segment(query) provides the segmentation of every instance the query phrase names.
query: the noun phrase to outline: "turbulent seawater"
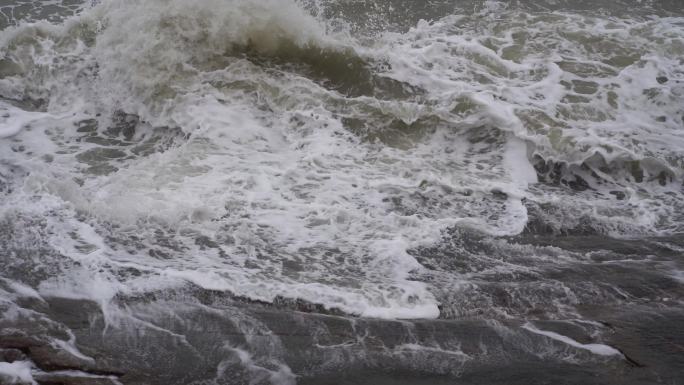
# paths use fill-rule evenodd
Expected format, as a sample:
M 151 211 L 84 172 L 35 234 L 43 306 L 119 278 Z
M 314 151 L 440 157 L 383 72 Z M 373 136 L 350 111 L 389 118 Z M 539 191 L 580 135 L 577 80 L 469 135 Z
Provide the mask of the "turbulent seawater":
M 684 384 L 684 4 L 679 0 L 527 0 L 523 1 L 419 0 L 6 0 L 0 2 L 0 384 L 271 384 L 275 385 L 492 384 Z

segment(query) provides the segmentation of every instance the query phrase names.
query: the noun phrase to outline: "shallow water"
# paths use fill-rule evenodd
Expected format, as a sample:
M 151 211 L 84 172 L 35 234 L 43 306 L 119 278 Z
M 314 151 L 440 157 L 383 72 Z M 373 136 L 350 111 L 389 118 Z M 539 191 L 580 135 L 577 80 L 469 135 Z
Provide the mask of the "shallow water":
M 132 384 L 406 384 L 679 383 L 683 365 L 684 271 L 684 11 L 677 1 L 405 1 L 183 0 L 15 1 L 0 3 L 0 294 L 0 381 L 12 383 L 87 381 Z

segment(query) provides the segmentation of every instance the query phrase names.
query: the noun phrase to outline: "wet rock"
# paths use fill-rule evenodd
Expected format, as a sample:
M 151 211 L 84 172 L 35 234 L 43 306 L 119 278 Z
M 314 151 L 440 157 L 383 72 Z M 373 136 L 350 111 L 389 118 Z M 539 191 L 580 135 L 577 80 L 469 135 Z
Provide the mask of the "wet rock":
M 665 76 L 660 76 L 656 78 L 656 80 L 659 84 L 663 84 L 667 83 L 669 79 Z
M 114 378 L 93 376 L 85 373 L 81 376 L 75 374 L 51 373 L 42 373 L 34 375 L 34 380 L 40 385 L 116 385 L 121 383 Z
M 630 380 L 634 383 L 668 383 L 677 384 L 681 383 L 681 374 L 684 369 L 684 330 L 681 326 L 684 321 L 684 313 L 681 308 L 663 309 L 656 310 L 648 306 L 634 306 L 620 309 L 601 307 L 596 307 L 583 312 L 588 316 L 599 319 L 605 324 L 610 325 L 612 333 L 606 335 L 606 343 L 616 348 L 624 355 L 626 360 L 634 370 L 630 371 Z M 658 377 L 658 382 L 653 381 L 654 377 Z
M 615 196 L 617 200 L 624 200 L 626 196 L 626 195 L 624 192 L 615 190 L 616 191 L 610 191 L 610 194 Z
M 497 188 L 491 190 L 492 195 L 496 198 L 502 200 L 504 200 L 508 198 L 508 194 L 505 192 Z
M 27 352 L 30 347 L 39 346 L 46 344 L 39 338 L 16 333 L 14 334 L 0 335 L 0 348 L 5 349 L 13 349 L 18 350 L 23 352 Z
M 51 346 L 33 346 L 28 348 L 28 354 L 38 367 L 46 371 L 59 370 L 87 370 L 93 368 L 93 361 L 81 359 L 65 351 L 56 349 Z
M 646 366 L 640 367 L 618 357 L 600 358 L 583 349 L 576 349 L 524 330 L 520 327 L 529 320 L 462 319 L 395 321 L 300 311 L 303 306 L 266 304 L 227 296 L 222 292 L 205 291 L 200 304 L 189 303 L 187 292 L 179 293 L 179 298 L 120 298 L 135 317 L 121 319 L 116 327 L 106 327 L 98 304 L 87 301 L 48 298 L 50 318 L 69 327 L 75 336 L 79 351 L 96 359 L 94 364 L 28 337 L 15 338 L 11 344 L 24 347 L 29 357 L 44 370 L 78 370 L 67 377 L 61 372 L 36 374 L 38 384 L 60 385 L 109 385 L 118 382 L 127 385 L 163 385 L 198 383 L 242 384 L 255 383 L 251 373 L 242 363 L 235 349 L 248 353 L 256 365 L 275 371 L 281 362 L 291 369 L 300 384 L 412 384 L 531 384 L 566 383 L 641 384 L 653 379 L 658 372 L 680 367 L 676 357 L 658 367 L 635 352 L 649 340 L 631 337 L 623 319 L 607 319 L 600 313 L 590 319 L 608 320 L 614 327 L 566 321 L 532 321 L 539 329 L 556 332 L 582 343 L 601 342 L 622 350 L 635 361 Z M 656 354 L 667 341 L 667 335 L 652 333 L 648 338 L 660 338 L 647 354 Z M 95 364 L 122 368 L 120 375 L 102 372 Z M 630 370 L 644 370 L 639 378 L 632 379 Z M 587 279 L 586 271 L 576 271 L 576 279 Z M 563 361 L 570 354 L 582 364 Z M 568 275 L 568 271 L 559 271 L 557 279 Z M 218 366 L 226 370 L 216 377 Z M 678 343 L 669 343 L 671 349 L 677 349 Z M 263 370 L 256 376 L 271 375 Z M 457 237 L 463 246 L 466 237 Z M 675 342 L 680 336 L 670 332 Z M 667 324 L 665 331 L 677 326 Z M 582 243 L 578 237 L 573 243 Z
M 0 362 L 7 362 L 11 363 L 17 361 L 21 361 L 26 360 L 26 356 L 21 350 L 17 349 L 0 349 Z
M 587 181 L 582 178 L 582 177 L 575 175 L 574 180 L 570 180 L 566 181 L 566 184 L 572 189 L 576 191 L 584 191 L 589 189 L 590 187 Z

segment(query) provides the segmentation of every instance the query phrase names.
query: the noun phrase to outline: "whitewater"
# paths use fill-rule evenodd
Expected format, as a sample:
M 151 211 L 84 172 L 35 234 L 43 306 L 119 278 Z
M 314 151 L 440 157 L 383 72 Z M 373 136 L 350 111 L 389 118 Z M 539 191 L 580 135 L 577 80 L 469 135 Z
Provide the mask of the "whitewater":
M 684 9 L 675 1 L 435 1 L 183 0 L 14 1 L 0 5 L 0 383 L 205 384 L 536 384 L 562 377 L 568 383 L 680 383 L 684 310 Z

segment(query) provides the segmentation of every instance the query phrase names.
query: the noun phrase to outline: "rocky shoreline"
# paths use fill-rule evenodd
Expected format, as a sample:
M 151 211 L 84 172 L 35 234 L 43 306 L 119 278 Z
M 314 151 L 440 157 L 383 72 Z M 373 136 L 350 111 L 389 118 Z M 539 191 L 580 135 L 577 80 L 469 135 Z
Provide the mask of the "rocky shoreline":
M 104 304 L 90 300 L 53 297 L 5 278 L 0 283 L 6 300 L 0 302 L 0 384 L 79 385 L 257 384 L 352 385 L 527 384 L 681 384 L 679 373 L 684 372 L 684 309 L 680 306 L 683 287 L 661 270 L 664 263 L 680 263 L 679 238 L 662 238 L 648 241 L 620 240 L 590 236 L 549 236 L 524 234 L 507 240 L 507 258 L 526 258 L 515 254 L 517 244 L 534 244 L 556 253 L 573 252 L 592 256 L 583 263 L 557 265 L 543 276 L 572 286 L 587 282 L 610 285 L 625 299 L 578 299 L 569 313 L 535 312 L 535 303 L 512 302 L 515 286 L 506 286 L 508 281 L 492 280 L 490 304 L 508 309 L 513 316 L 496 317 L 494 311 L 458 314 L 448 309 L 486 306 L 480 302 L 465 303 L 460 300 L 444 304 L 440 320 L 390 320 L 362 318 L 316 304 L 279 297 L 272 302 L 262 302 L 193 286 L 155 291 L 138 296 L 119 295 Z M 473 237 L 460 236 L 461 245 L 445 245 L 445 249 L 415 250 L 418 259 L 435 269 L 456 270 L 474 254 L 493 254 Z M 629 264 L 612 262 L 622 260 L 645 261 Z M 526 283 L 524 275 L 512 282 Z M 660 270 L 648 270 L 652 263 Z M 448 250 L 461 250 L 457 256 Z
M 552 320 L 529 322 L 518 320 L 499 321 L 479 319 L 393 321 L 308 312 L 221 297 L 214 293 L 206 293 L 205 303 L 164 299 L 130 301 L 117 309 L 117 316 L 105 315 L 98 304 L 90 301 L 52 298 L 20 304 L 26 310 L 32 308 L 33 316 L 5 317 L 0 326 L 0 363 L 31 362 L 34 382 L 41 385 L 118 384 L 260 384 L 273 382 L 307 384 L 544 384 L 556 381 L 566 384 L 639 384 L 648 383 L 677 384 L 684 365 L 684 332 L 680 326 L 684 320 L 684 312 L 676 309 L 658 309 L 647 306 L 633 306 L 622 309 L 584 309 L 598 321 Z M 587 348 L 596 344 L 616 349 L 622 354 L 604 356 L 594 353 Z M 568 338 L 570 343 L 529 331 L 540 330 Z

